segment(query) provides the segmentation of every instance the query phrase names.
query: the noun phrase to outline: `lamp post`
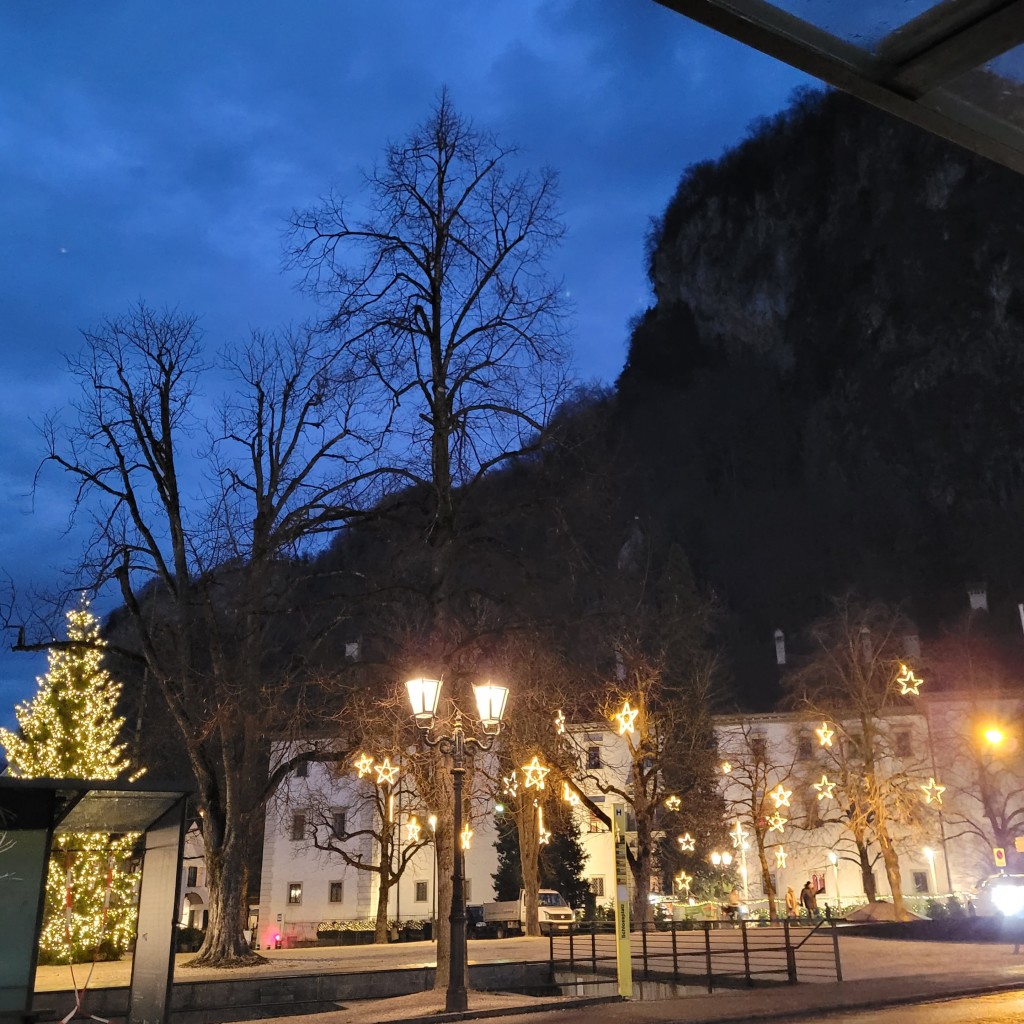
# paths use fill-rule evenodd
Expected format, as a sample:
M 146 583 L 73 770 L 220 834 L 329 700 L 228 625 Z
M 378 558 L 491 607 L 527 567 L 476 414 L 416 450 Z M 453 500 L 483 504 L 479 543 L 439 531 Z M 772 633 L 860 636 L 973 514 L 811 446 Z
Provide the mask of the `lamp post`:
M 486 739 L 482 740 L 465 734 L 461 711 L 455 707 L 450 734 L 433 737 L 431 731 L 435 724 L 442 682 L 436 679 L 418 678 L 405 682 L 411 708 L 425 743 L 452 757 L 453 795 L 453 866 L 451 911 L 449 916 L 450 932 L 450 957 L 448 986 L 446 996 L 446 1012 L 464 1012 L 468 1005 L 465 977 L 467 954 L 466 944 L 465 873 L 462 810 L 462 797 L 467 751 L 488 751 L 500 729 L 508 695 L 507 687 L 489 684 L 473 686 L 479 717 Z
M 431 891 L 432 895 L 431 936 L 436 942 L 436 932 L 437 928 L 436 911 L 437 860 L 436 833 L 436 829 L 438 821 L 437 816 L 432 814 L 427 820 L 432 832 L 433 862 L 433 867 Z
M 937 889 L 935 867 L 935 851 L 927 846 L 923 851 L 929 865 L 931 888 L 933 894 L 937 893 Z
M 828 858 L 834 871 L 834 882 L 837 906 L 837 909 L 840 915 L 842 914 L 841 901 L 841 897 L 839 887 L 838 864 L 838 857 L 834 851 L 829 851 Z M 934 865 L 933 867 L 933 883 L 934 881 Z

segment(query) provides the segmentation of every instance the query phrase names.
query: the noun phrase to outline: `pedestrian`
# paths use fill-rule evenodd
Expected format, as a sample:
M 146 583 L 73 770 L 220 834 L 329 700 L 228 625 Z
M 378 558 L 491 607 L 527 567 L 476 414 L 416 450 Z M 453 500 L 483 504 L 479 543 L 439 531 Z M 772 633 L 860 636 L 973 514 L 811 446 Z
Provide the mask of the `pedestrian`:
M 818 913 L 816 894 L 810 880 L 807 880 L 800 894 L 800 902 L 806 911 L 809 921 L 817 921 Z
M 738 887 L 734 886 L 729 895 L 729 903 L 726 909 L 730 919 L 735 922 L 739 919 L 741 906 L 741 895 Z
M 797 896 L 791 884 L 787 889 L 785 896 L 786 917 L 789 919 L 795 919 L 798 915 L 798 901 Z

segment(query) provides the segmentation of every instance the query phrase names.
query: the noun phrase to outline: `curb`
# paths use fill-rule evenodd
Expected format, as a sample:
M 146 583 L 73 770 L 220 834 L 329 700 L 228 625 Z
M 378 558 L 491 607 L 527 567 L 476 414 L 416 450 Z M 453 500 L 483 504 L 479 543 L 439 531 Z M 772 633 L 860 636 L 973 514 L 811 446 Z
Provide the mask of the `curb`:
M 623 997 L 616 995 L 580 998 L 573 1000 L 547 1001 L 512 1007 L 504 1007 L 427 1015 L 389 1020 L 386 1024 L 445 1024 L 453 1022 L 520 1015 L 551 1011 L 574 1010 L 592 1006 L 623 1002 Z

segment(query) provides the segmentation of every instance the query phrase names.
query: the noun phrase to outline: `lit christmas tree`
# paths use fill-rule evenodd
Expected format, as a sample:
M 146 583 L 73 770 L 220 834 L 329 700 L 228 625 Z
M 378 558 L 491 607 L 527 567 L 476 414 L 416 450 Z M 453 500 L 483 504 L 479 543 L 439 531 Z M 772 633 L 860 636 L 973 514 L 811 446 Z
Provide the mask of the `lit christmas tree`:
M 130 768 L 118 738 L 124 719 L 114 713 L 121 688 L 102 666 L 104 640 L 100 637 L 99 622 L 84 605 L 67 614 L 69 648 L 49 650 L 47 675 L 38 679 L 39 689 L 34 699 L 16 707 L 19 734 L 0 729 L 0 745 L 4 746 L 11 776 L 26 778 L 38 777 L 113 780 Z M 70 834 L 56 836 L 48 872 L 44 929 L 40 939 L 40 959 L 45 962 L 73 962 L 120 957 L 135 933 L 135 877 L 122 869 L 137 840 L 137 835 Z

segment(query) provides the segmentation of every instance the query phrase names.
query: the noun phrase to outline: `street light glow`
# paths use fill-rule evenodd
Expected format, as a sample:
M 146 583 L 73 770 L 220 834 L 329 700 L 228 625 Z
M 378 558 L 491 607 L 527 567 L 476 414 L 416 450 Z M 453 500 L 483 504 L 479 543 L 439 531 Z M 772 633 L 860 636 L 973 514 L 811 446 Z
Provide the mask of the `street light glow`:
M 1002 730 L 994 726 L 988 728 L 984 733 L 985 740 L 992 746 L 999 746 L 1003 741 L 1005 736 Z

